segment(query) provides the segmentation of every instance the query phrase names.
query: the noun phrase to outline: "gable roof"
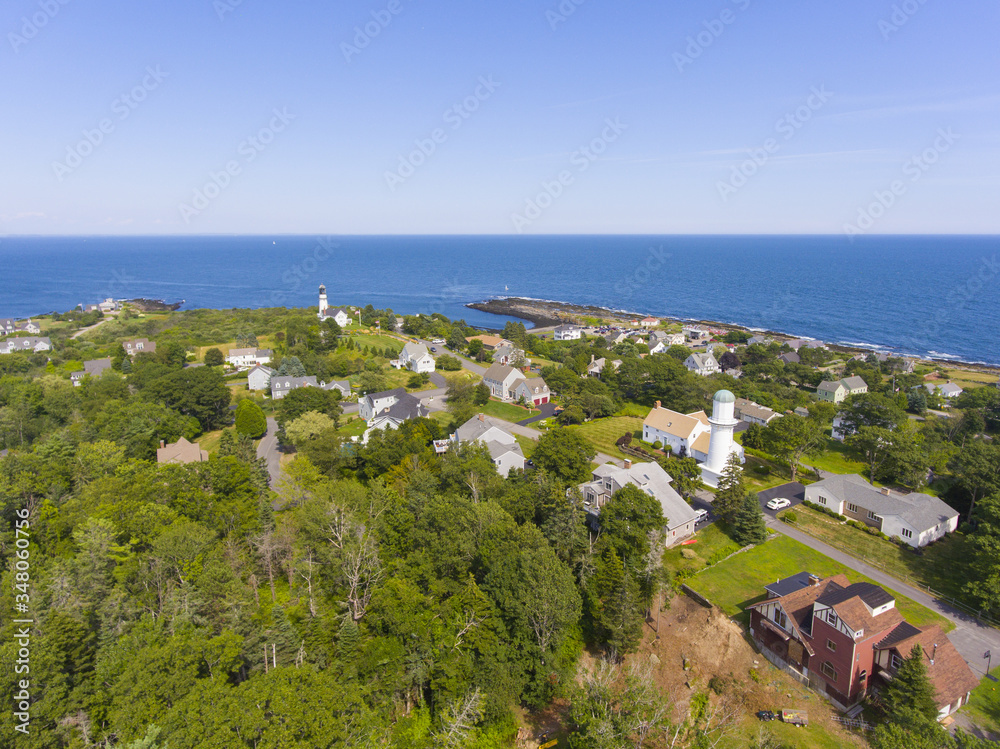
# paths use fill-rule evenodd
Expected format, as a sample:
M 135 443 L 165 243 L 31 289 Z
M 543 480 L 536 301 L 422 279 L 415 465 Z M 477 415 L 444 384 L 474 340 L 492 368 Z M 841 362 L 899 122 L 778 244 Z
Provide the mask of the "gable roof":
M 620 467 L 613 464 L 605 464 L 593 470 L 593 476 L 600 478 L 610 477 L 620 485 L 633 484 L 660 502 L 663 514 L 667 521 L 667 528 L 675 528 L 692 521 L 696 517 L 694 509 L 671 487 L 672 479 L 658 463 L 640 462 L 632 464 L 629 468 Z
M 182 463 L 203 462 L 209 459 L 207 451 L 200 449 L 199 443 L 192 443 L 182 436 L 177 442 L 165 445 L 157 449 L 157 463 Z
M 844 386 L 842 382 L 838 380 L 839 381 L 822 381 L 817 388 L 817 391 L 829 392 L 833 393 Z
M 842 379 L 841 382 L 846 388 L 851 390 L 861 388 L 867 388 L 868 386 L 865 380 L 859 376 L 856 375 Z
M 717 367 L 718 363 L 712 353 L 702 353 L 692 352 L 689 358 L 694 360 L 695 366 L 700 369 L 712 367 Z
M 488 368 L 482 378 L 498 382 L 504 382 L 513 374 L 523 377 L 519 371 L 507 365 L 494 364 Z
M 804 571 L 764 586 L 766 591 L 773 597 L 782 597 L 791 593 L 810 586 L 820 579 L 811 573 Z
M 813 487 L 826 488 L 840 500 L 860 506 L 883 517 L 890 516 L 899 517 L 917 531 L 921 532 L 958 516 L 959 513 L 937 497 L 921 493 L 912 493 L 904 495 L 891 491 L 887 494 L 870 484 L 862 476 L 855 474 L 833 475 L 814 483 Z
M 833 584 L 845 588 L 850 585 L 848 578 L 842 574 L 819 580 L 814 584 L 790 593 L 777 599 L 772 598 L 763 600 L 747 607 L 752 609 L 778 601 L 787 616 L 796 637 L 803 645 L 810 655 L 816 655 L 810 644 L 810 637 L 803 634 L 803 629 L 811 633 L 812 629 L 811 622 L 814 602 Z
M 482 414 L 478 414 L 467 421 L 456 430 L 455 434 L 459 442 L 476 441 L 493 430 L 497 430 L 508 437 L 513 443 L 517 440 L 502 425 L 502 423 L 491 417 Z M 491 435 L 491 439 L 497 439 L 501 435 Z
M 917 644 L 921 646 L 928 677 L 934 688 L 938 706 L 951 705 L 979 685 L 979 681 L 943 630 L 936 624 L 920 630 L 904 621 L 876 646 L 877 649 L 895 649 L 903 659 L 909 657 Z
M 660 407 L 654 407 L 644 421 L 644 425 L 683 439 L 689 439 L 700 423 L 707 423 L 707 415 L 703 420 L 694 414 L 686 415 Z

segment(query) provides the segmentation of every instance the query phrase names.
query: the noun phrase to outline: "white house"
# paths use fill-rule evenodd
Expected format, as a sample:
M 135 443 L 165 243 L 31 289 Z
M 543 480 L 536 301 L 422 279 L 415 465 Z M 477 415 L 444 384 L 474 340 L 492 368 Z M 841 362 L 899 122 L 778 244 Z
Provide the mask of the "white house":
M 500 475 L 508 476 L 513 469 L 524 469 L 525 459 L 521 448 L 515 437 L 504 429 L 492 418 L 479 414 L 462 425 L 451 436 L 452 442 L 458 445 L 475 441 L 486 446 Z
M 513 391 L 513 400 L 516 402 L 523 402 L 538 406 L 549 402 L 551 395 L 549 388 L 541 377 L 535 377 L 531 378 L 522 378 L 516 382 Z
M 247 376 L 249 390 L 254 391 L 265 391 L 270 389 L 270 382 L 272 377 L 276 371 L 264 365 L 257 365 L 250 369 Z
M 48 337 L 18 337 L 0 341 L 0 354 L 9 354 L 19 352 L 39 352 L 48 351 L 52 350 L 51 341 Z
M 611 366 L 612 371 L 617 371 L 622 364 L 622 360 L 613 360 L 609 362 L 604 356 L 597 360 L 593 354 L 591 356 L 591 362 L 587 370 L 588 376 L 595 377 L 601 377 L 606 367 Z
M 707 416 L 704 411 L 697 411 L 686 415 L 662 407 L 660 401 L 656 401 L 654 407 L 643 422 L 643 441 L 652 444 L 659 442 L 676 456 L 687 457 L 697 454 L 707 457 L 709 442 L 710 427 Z
M 319 287 L 319 300 L 317 317 L 322 321 L 331 318 L 341 327 L 345 327 L 351 323 L 353 319 L 349 311 L 342 308 L 329 308 L 325 284 Z
M 435 371 L 435 361 L 424 344 L 412 342 L 408 342 L 403 348 L 399 358 L 402 365 L 417 373 L 429 373 Z
M 250 368 L 255 366 L 268 364 L 272 361 L 273 351 L 268 349 L 248 348 L 236 348 L 230 350 L 226 358 L 227 363 L 238 369 L 243 369 Z
M 0 335 L 9 335 L 14 333 L 16 324 L 15 320 L 12 318 L 0 318 Z
M 954 383 L 949 381 L 943 384 L 933 383 L 926 383 L 924 386 L 930 394 L 936 393 L 942 397 L 948 399 L 956 398 L 964 392 L 962 388 Z
M 371 433 L 378 430 L 397 429 L 404 421 L 427 417 L 429 413 L 428 409 L 422 405 L 418 398 L 406 392 L 404 388 L 397 388 L 390 391 L 385 391 L 366 395 L 359 403 L 359 415 L 365 420 L 368 427 L 362 437 L 362 443 L 367 444 Z
M 658 326 L 660 323 L 660 319 L 653 317 L 647 317 L 639 321 L 640 326 L 646 328 L 652 328 Z
M 684 364 L 687 369 L 699 375 L 705 376 L 721 372 L 721 370 L 718 362 L 711 353 L 693 353 L 685 360 Z
M 833 475 L 806 487 L 805 500 L 876 528 L 890 537 L 898 537 L 914 548 L 920 548 L 957 529 L 959 513 L 937 497 L 921 493 L 902 494 L 886 488 L 875 488 L 858 474 Z
M 773 410 L 746 399 L 738 398 L 735 403 L 735 416 L 742 421 L 766 426 L 775 419 L 782 416 Z
M 272 374 L 270 380 L 271 397 L 275 400 L 282 399 L 291 391 L 304 387 L 319 387 L 316 376 L 295 377 Z
M 15 325 L 15 332 L 20 333 L 26 333 L 30 335 L 39 335 L 41 332 L 41 327 L 30 319 L 26 321 Z
M 512 394 L 518 380 L 525 378 L 521 372 L 511 367 L 499 364 L 493 364 L 484 374 L 483 381 L 489 389 L 492 396 L 506 401 L 513 400 Z
M 584 501 L 584 507 L 591 519 L 591 524 L 596 525 L 602 508 L 616 492 L 630 484 L 635 486 L 660 503 L 665 521 L 664 541 L 666 546 L 671 546 L 689 537 L 694 533 L 696 518 L 695 510 L 671 487 L 672 479 L 659 464 L 651 462 L 634 463 L 625 459 L 623 468 L 612 464 L 606 464 L 594 469 L 591 480 L 578 486 Z
M 583 334 L 583 330 L 578 326 L 566 324 L 558 326 L 554 329 L 553 334 L 554 340 L 558 341 L 573 340 L 579 340 Z

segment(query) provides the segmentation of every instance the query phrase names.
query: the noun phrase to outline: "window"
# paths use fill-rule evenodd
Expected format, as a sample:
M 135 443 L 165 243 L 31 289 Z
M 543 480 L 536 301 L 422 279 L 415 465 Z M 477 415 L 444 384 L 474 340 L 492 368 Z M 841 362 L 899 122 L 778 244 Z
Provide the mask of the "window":
M 837 622 L 837 617 L 835 613 L 832 609 L 827 609 L 825 614 L 825 618 L 828 623 L 832 625 L 836 626 Z
M 897 670 L 902 664 L 902 659 L 896 653 L 892 653 L 890 659 L 890 665 L 893 670 Z
M 818 503 L 822 505 L 827 505 L 827 498 L 823 496 L 819 496 L 818 499 Z
M 879 518 L 877 514 L 873 511 L 869 511 L 867 515 L 868 519 L 871 520 L 878 520 Z
M 784 613 L 779 607 L 774 607 L 773 619 L 776 624 L 783 629 L 787 629 L 787 618 Z
M 908 529 L 903 528 L 905 529 L 901 529 L 901 536 L 904 538 L 908 539 L 912 538 L 913 532 Z
M 837 648 L 837 644 L 833 641 L 829 639 L 828 638 L 826 645 L 829 650 L 833 652 L 836 652 Z
M 838 680 L 837 679 L 837 673 L 834 667 L 828 662 L 824 662 L 821 667 L 821 672 L 826 676 L 834 681 Z
M 849 511 L 856 514 L 859 513 L 859 508 L 856 504 L 847 503 L 847 507 L 848 511 Z

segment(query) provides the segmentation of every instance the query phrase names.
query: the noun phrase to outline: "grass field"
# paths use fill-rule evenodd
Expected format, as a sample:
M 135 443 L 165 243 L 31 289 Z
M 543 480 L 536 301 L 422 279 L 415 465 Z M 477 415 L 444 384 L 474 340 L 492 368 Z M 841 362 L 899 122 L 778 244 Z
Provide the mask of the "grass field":
M 952 534 L 928 547 L 919 555 L 859 529 L 845 525 L 833 518 L 803 506 L 794 508 L 796 520 L 794 527 L 868 563 L 873 561 L 891 575 L 905 581 L 909 578 L 917 584 L 930 587 L 942 594 L 962 600 L 962 586 L 966 576 L 960 574 L 972 552 L 968 537 L 960 534 Z
M 643 419 L 638 417 L 622 416 L 599 419 L 579 425 L 574 425 L 566 428 L 577 433 L 593 445 L 599 451 L 615 457 L 629 457 L 620 452 L 614 442 L 627 432 L 641 431 Z
M 515 439 L 521 447 L 525 458 L 528 459 L 532 456 L 537 445 L 537 441 L 522 435 L 514 435 Z
M 828 437 L 824 439 L 823 451 L 817 455 L 806 455 L 800 463 L 822 470 L 839 474 L 847 474 L 856 473 L 864 475 L 866 471 L 865 464 L 853 460 L 848 454 L 846 447 L 838 441 Z
M 365 421 L 356 416 L 352 416 L 342 423 L 342 425 L 337 433 L 348 438 L 355 436 L 359 437 L 363 434 L 367 427 Z
M 711 557 L 726 550 L 733 552 L 738 550 L 739 546 L 715 524 L 711 524 L 698 531 L 694 537 L 697 543 L 686 546 L 677 546 L 665 550 L 662 558 L 664 568 L 674 574 L 681 573 L 693 573 L 704 569 Z M 682 554 L 682 550 L 689 550 L 695 553 L 695 557 L 687 560 Z
M 491 398 L 487 404 L 482 407 L 482 412 L 493 417 L 516 423 L 525 419 L 539 415 L 540 411 L 533 409 L 528 409 L 514 404 L 502 402 Z
M 996 734 L 1000 734 L 1000 683 L 984 676 L 977 688 L 973 690 L 968 706 L 962 708 L 962 712 L 966 713 L 981 727 Z M 1000 679 L 1000 667 L 991 670 L 991 675 L 996 679 Z
M 747 606 L 764 598 L 763 585 L 806 570 L 821 577 L 843 573 L 853 582 L 873 582 L 868 578 L 786 536 L 780 536 L 687 579 L 687 584 L 744 624 L 749 623 L 749 614 L 744 610 Z M 917 626 L 937 624 L 946 632 L 955 627 L 950 621 L 905 597 L 894 594 L 899 612 L 911 623 Z
M 199 445 L 201 450 L 205 450 L 211 454 L 215 454 L 217 451 L 220 443 L 223 430 L 218 430 L 202 434 L 196 441 Z
M 947 369 L 946 372 L 949 378 L 963 388 L 970 387 L 975 387 L 985 385 L 993 385 L 997 382 L 997 378 L 995 374 L 956 369 Z

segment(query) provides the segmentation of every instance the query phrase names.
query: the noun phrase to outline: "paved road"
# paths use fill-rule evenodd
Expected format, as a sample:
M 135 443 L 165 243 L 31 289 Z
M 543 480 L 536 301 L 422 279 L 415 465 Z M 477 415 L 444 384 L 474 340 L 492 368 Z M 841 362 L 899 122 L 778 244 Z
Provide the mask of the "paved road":
M 966 614 L 951 607 L 923 591 L 906 584 L 869 565 L 769 516 L 766 523 L 771 530 L 786 535 L 868 577 L 886 588 L 905 596 L 951 620 L 956 626 L 947 636 L 975 673 L 985 673 L 987 662 L 983 656 L 986 651 L 996 649 L 1000 654 L 1000 630 L 981 623 Z
M 278 429 L 278 424 L 274 418 L 267 418 L 267 433 L 258 444 L 257 453 L 257 458 L 264 458 L 267 462 L 267 468 L 269 475 L 269 486 L 277 492 L 281 473 L 280 456 L 276 434 Z
M 76 339 L 82 335 L 97 328 L 98 327 L 113 318 L 105 317 L 93 325 L 82 329 L 74 333 L 70 338 L 72 339 Z
M 554 416 L 555 414 L 556 405 L 550 402 L 541 405 L 537 408 L 541 413 L 537 416 L 533 417 L 517 422 L 519 425 L 526 426 L 541 420 Z

